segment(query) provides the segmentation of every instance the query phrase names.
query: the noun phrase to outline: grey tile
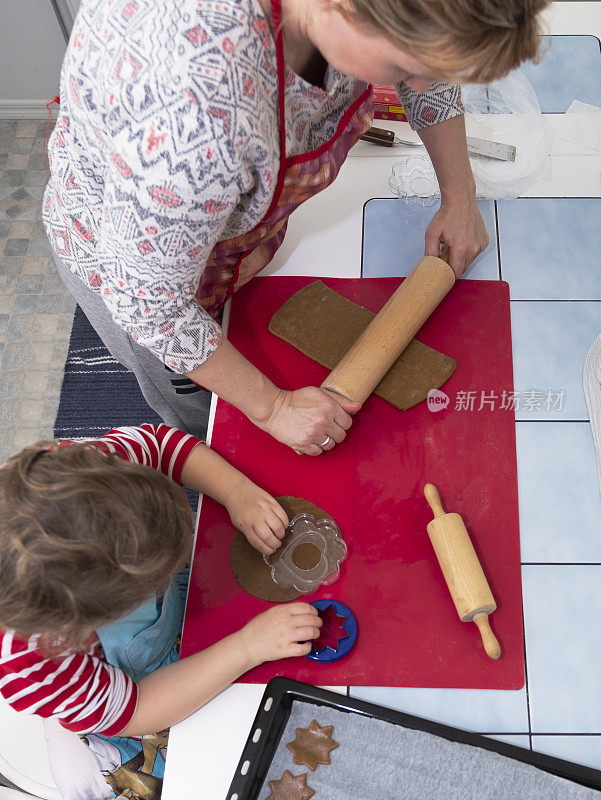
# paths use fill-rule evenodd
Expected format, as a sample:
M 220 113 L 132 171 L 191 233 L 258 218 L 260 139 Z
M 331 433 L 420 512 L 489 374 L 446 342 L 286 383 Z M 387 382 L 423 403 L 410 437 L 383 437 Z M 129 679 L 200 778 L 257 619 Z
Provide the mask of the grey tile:
M 6 336 L 9 325 L 9 314 L 0 314 L 0 340 L 4 340 Z
M 36 310 L 39 296 L 35 294 L 19 294 L 15 296 L 13 305 L 12 314 L 33 314 Z
M 0 186 L 22 186 L 24 181 L 25 175 L 25 170 L 5 170 L 0 179 Z
M 11 295 L 15 292 L 18 281 L 18 276 L 10 274 L 3 274 L 0 266 L 0 294 L 5 295 Z
M 0 382 L 0 400 L 16 400 L 21 398 L 22 392 L 21 384 L 22 386 L 23 371 L 8 372 L 3 370 L 2 379 Z
M 62 340 L 55 341 L 52 353 L 51 359 L 51 363 L 64 365 L 67 357 L 69 344 L 69 339 L 60 339 Z
M 35 120 L 23 120 L 18 122 L 16 130 L 16 137 L 20 138 L 22 137 L 33 138 L 37 136 L 38 126 L 39 123 Z
M 56 313 L 44 313 L 35 315 L 35 341 L 41 343 L 54 342 L 58 325 L 60 320 L 60 314 Z
M 55 294 L 42 294 L 39 298 L 37 306 L 37 314 L 58 314 L 62 312 L 64 296 Z
M 68 314 L 72 318 L 74 314 L 76 307 L 76 301 L 71 295 L 67 293 L 64 297 L 63 302 L 63 306 L 62 310 L 64 314 Z
M 20 275 L 26 257 L 22 255 L 18 256 L 9 256 L 3 255 L 0 259 L 0 274 L 9 275 Z
M 11 150 L 12 153 L 31 153 L 34 147 L 35 139 L 27 137 L 28 138 L 15 138 L 12 143 Z
M 23 394 L 28 397 L 39 397 L 45 395 L 47 390 L 48 380 L 50 373 L 43 369 L 28 369 L 23 378 L 22 388 L 23 390 Z
M 26 191 L 30 193 L 34 198 L 40 201 L 45 191 L 45 187 L 32 186 L 26 188 Z M 41 213 L 41 207 L 40 210 Z
M 20 209 L 18 209 L 16 214 L 15 219 L 24 220 L 28 220 L 33 221 L 35 217 L 35 212 L 36 214 L 35 208 L 32 208 L 24 212 Z
M 54 275 L 58 274 L 58 272 L 55 261 L 52 255 L 47 259 L 46 274 L 49 275 Z
M 51 423 L 47 423 L 49 422 L 43 418 L 41 422 L 43 423 L 39 429 L 39 440 L 55 440 L 54 431 L 54 422 L 56 418 L 56 410 L 51 419 Z
M 34 222 L 32 227 L 31 234 L 31 238 L 40 238 L 47 237 L 45 225 L 42 221 L 39 220 Z
M 8 157 L 8 153 L 0 153 L 0 170 L 4 169 L 6 165 Z
M 58 362 L 54 357 L 56 343 L 52 341 L 47 341 L 45 342 L 38 342 L 31 346 L 31 361 L 32 365 L 36 364 L 43 368 L 47 369 L 49 365 L 53 365 L 57 363 L 62 363 L 59 358 Z
M 10 170 L 26 170 L 28 167 L 29 154 L 11 153 L 7 154 L 7 158 L 5 166 L 5 169 Z
M 53 427 L 58 409 L 58 397 L 47 398 L 43 407 L 43 419 L 46 421 L 50 420 Z
M 33 195 L 33 193 L 23 188 L 19 188 L 9 193 L 0 200 L 0 211 L 6 214 L 9 218 L 14 219 L 18 217 L 22 217 L 24 213 L 38 205 L 38 201 Z
M 45 276 L 39 275 L 26 275 L 20 277 L 17 288 L 17 294 L 39 294 L 46 279 Z
M 10 149 L 12 145 L 12 138 L 0 137 L 0 154 L 10 154 Z
M 37 257 L 27 255 L 24 261 L 22 272 L 23 275 L 45 275 L 46 273 L 48 258 L 43 256 Z
M 27 446 L 40 440 L 39 426 L 29 427 L 30 426 L 24 427 L 22 426 L 13 432 L 13 450 L 15 453 Z
M 15 239 L 13 238 L 21 239 L 23 238 L 28 239 L 32 238 L 32 232 L 33 232 L 35 223 L 30 221 L 11 221 L 8 238 Z
M 45 294 L 59 294 L 64 295 L 66 289 L 59 275 L 46 275 L 43 284 L 42 292 Z
M 11 312 L 14 299 L 14 294 L 0 294 L 0 314 L 8 314 Z
M 12 314 L 6 337 L 9 342 L 26 341 L 33 341 L 34 336 L 35 318 L 29 314 Z
M 39 169 L 35 170 L 31 169 L 32 170 L 27 170 L 22 184 L 26 186 L 41 187 L 45 186 L 48 181 L 49 175 L 48 170 L 44 169 Z
M 0 138 L 15 138 L 18 122 L 17 120 L 0 120 Z
M 15 190 L 11 195 L 14 201 L 19 203 L 27 201 L 27 199 L 31 197 L 31 195 L 26 189 L 20 188 L 22 189 Z
M 6 243 L 4 254 L 6 256 L 14 256 L 25 255 L 30 244 L 30 240 L 26 238 L 9 238 Z
M 20 422 L 26 425 L 40 425 L 43 419 L 44 411 L 44 406 L 45 400 L 40 397 L 31 397 L 28 392 L 24 392 L 25 399 L 21 401 L 18 413 Z
M 18 412 L 20 403 L 17 401 L 4 401 L 0 406 L 0 428 L 6 429 L 6 428 L 11 426 L 18 420 Z
M 64 377 L 64 369 L 57 369 L 48 374 L 46 386 L 46 390 L 49 396 L 56 396 L 60 394 Z
M 27 167 L 30 170 L 35 170 L 48 169 L 48 161 L 47 156 L 43 153 L 32 153 L 29 157 Z
M 11 221 L 0 221 L 0 238 L 7 238 L 8 236 L 11 225 Z
M 74 312 L 62 312 L 57 325 L 56 334 L 57 340 L 61 339 L 67 341 L 69 340 L 73 324 Z
M 10 371 L 15 371 L 29 364 L 31 360 L 30 343 L 26 342 L 17 342 L 11 344 L 5 351 L 3 359 L 3 370 Z
M 47 256 L 51 255 L 51 250 L 50 245 L 47 238 L 41 238 L 37 239 L 32 239 L 29 244 L 28 255 L 35 256 Z

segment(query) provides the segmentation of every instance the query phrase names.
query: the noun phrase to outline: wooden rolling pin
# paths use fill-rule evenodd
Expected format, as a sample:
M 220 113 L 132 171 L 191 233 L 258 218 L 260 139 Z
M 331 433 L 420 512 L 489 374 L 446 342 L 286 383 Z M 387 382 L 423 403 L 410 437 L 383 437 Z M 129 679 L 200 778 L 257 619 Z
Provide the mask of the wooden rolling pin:
M 426 483 L 424 494 L 434 514 L 434 518 L 427 526 L 427 530 L 459 617 L 464 622 L 474 621 L 480 632 L 485 651 L 489 657 L 496 660 L 501 656 L 500 646 L 490 627 L 488 615 L 495 611 L 497 606 L 461 516 L 455 513 L 445 513 L 436 486 Z
M 426 256 L 417 265 L 390 298 L 320 386 L 353 401 L 363 403 L 370 395 L 378 384 L 455 283 L 455 274 L 447 262 L 449 251 L 446 247 L 440 257 Z

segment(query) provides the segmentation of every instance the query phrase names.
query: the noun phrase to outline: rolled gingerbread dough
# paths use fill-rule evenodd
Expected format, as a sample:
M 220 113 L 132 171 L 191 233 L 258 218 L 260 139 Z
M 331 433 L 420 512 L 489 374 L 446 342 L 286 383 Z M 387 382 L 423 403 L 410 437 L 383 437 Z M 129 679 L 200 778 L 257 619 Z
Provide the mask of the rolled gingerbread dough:
M 264 561 L 263 555 L 250 545 L 245 537 L 240 531 L 236 531 L 231 545 L 230 556 L 231 569 L 236 580 L 243 590 L 255 597 L 271 602 L 287 602 L 297 599 L 302 595 L 294 587 L 282 588 L 275 583 L 271 576 L 271 570 Z M 297 498 L 290 496 L 281 496 L 276 498 L 288 516 L 289 520 L 301 512 L 311 514 L 317 519 L 332 519 L 331 515 L 311 502 L 302 498 Z M 282 541 L 285 545 L 287 533 Z
M 307 285 L 290 297 L 272 316 L 268 330 L 328 369 L 333 369 L 371 321 L 376 314 L 346 299 L 318 280 Z M 405 411 L 426 399 L 430 390 L 440 388 L 455 371 L 457 364 L 455 360 L 413 339 L 375 389 L 374 393 L 399 409 Z

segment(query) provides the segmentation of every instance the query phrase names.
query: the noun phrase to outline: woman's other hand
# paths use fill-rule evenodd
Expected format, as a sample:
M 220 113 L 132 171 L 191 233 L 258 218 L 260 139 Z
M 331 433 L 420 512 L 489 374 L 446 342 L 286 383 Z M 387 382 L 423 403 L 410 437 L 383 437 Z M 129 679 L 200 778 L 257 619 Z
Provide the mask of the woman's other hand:
M 488 247 L 489 238 L 475 198 L 471 198 L 463 202 L 442 202 L 440 208 L 435 214 L 426 230 L 425 241 L 425 255 L 439 256 L 441 245 L 447 245 L 450 249 L 449 263 L 458 279 L 465 272 L 475 258 Z

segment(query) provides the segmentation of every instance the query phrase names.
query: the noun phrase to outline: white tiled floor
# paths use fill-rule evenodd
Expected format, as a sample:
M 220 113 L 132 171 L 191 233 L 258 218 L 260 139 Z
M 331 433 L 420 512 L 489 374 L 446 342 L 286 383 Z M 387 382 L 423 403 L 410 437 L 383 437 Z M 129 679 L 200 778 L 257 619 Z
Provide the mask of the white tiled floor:
M 439 205 L 438 201 L 431 205 L 423 205 L 411 201 L 376 198 L 366 203 L 364 209 L 364 230 L 362 277 L 407 276 L 424 254 L 424 232 Z M 488 248 L 479 256 L 470 268 L 467 278 L 474 279 L 499 279 L 498 256 L 494 200 L 478 199 L 478 205 L 483 218 L 490 241 Z
M 499 235 L 504 279 L 510 283 L 511 299 L 601 300 L 601 270 L 592 268 L 588 262 L 591 257 L 598 266 L 599 260 L 597 255 L 601 250 L 601 198 L 523 198 L 518 201 L 497 200 Z
M 597 302 L 537 301 L 511 301 L 514 378 L 515 388 L 523 398 L 526 392 L 541 392 L 540 399 L 544 399 L 547 391 L 566 392 L 562 408 L 547 410 L 544 406 L 531 410 L 522 406 L 515 416 L 520 420 L 588 420 L 588 415 L 582 385 L 582 370 L 585 356 L 591 344 L 601 330 L 601 305 Z M 598 270 L 598 263 L 591 253 L 587 268 L 591 270 Z
M 597 480 L 594 446 L 588 422 L 551 422 L 543 424 L 532 422 L 519 422 L 516 427 L 517 440 L 520 530 L 522 562 L 601 563 L 601 497 Z
M 601 565 L 526 565 L 522 568 L 525 630 L 531 724 L 533 733 L 601 733 L 601 600 Z

